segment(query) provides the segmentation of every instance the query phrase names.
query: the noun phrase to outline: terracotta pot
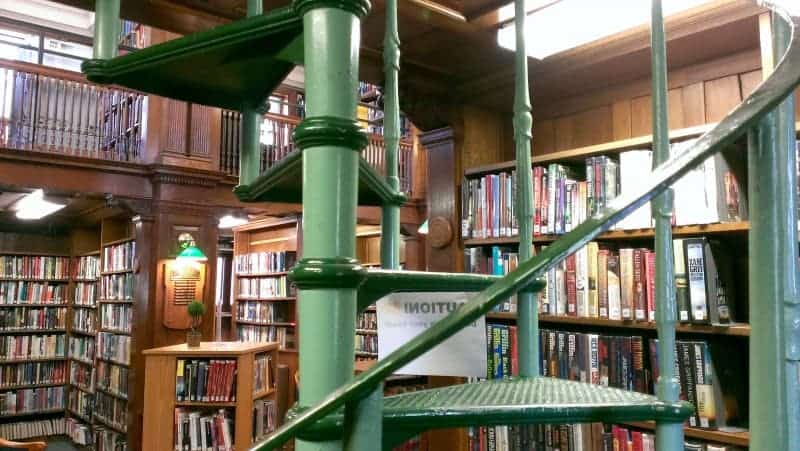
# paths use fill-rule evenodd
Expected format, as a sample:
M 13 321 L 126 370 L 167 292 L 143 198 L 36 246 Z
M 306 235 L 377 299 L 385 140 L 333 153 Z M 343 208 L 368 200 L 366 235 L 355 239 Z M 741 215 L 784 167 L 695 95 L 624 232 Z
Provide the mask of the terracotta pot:
M 187 334 L 187 346 L 190 347 L 199 347 L 201 342 L 202 336 L 202 334 L 198 331 L 189 331 Z

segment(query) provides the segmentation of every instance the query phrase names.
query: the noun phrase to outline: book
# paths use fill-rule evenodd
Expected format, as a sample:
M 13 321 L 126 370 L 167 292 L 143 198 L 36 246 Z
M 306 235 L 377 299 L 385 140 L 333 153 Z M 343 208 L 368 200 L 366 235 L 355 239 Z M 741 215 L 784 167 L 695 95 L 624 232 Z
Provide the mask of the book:
M 690 310 L 691 306 L 689 300 L 688 281 L 686 269 L 684 245 L 684 239 L 673 239 L 674 272 L 675 286 L 675 294 L 678 312 L 678 320 L 681 322 L 688 322 L 690 319 Z
M 622 288 L 620 274 L 620 257 L 610 252 L 607 262 L 607 284 L 608 314 L 608 318 L 614 320 L 618 320 L 622 319 L 621 292 Z
M 683 241 L 686 267 L 686 271 L 691 314 L 690 315 L 690 321 L 698 323 L 708 323 L 708 284 L 707 280 L 704 250 L 706 244 L 704 238 L 688 238 Z

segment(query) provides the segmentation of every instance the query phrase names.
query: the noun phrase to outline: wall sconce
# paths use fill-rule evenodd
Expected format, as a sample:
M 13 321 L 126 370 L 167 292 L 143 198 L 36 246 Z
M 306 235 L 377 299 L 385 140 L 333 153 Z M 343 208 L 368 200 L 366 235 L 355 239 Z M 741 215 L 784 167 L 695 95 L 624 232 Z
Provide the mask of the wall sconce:
M 194 238 L 191 234 L 183 232 L 179 235 L 178 240 L 179 247 L 181 250 L 176 259 L 181 262 L 204 262 L 208 260 L 206 256 L 198 246 L 197 248 Z

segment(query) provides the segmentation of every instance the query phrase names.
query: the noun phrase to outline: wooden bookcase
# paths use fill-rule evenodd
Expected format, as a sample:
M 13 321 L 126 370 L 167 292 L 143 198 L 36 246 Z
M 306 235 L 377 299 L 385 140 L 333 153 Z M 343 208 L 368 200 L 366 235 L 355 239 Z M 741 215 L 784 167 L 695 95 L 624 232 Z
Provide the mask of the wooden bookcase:
M 235 429 L 233 433 L 235 449 L 247 449 L 253 442 L 253 423 L 252 419 L 254 401 L 261 399 L 277 400 L 276 382 L 274 377 L 270 379 L 270 386 L 256 393 L 254 391 L 254 362 L 257 355 L 268 353 L 277 369 L 279 343 L 205 342 L 198 347 L 190 348 L 184 344 L 146 350 L 143 352 L 146 362 L 144 408 L 147 413 L 144 418 L 142 449 L 150 451 L 170 451 L 174 449 L 175 436 L 175 409 L 181 407 L 213 410 L 227 408 L 233 410 Z M 176 397 L 176 373 L 179 359 L 235 359 L 237 367 L 235 379 L 236 393 L 236 402 L 178 401 Z
M 677 326 L 678 340 L 705 341 L 731 347 L 746 348 L 751 326 L 747 322 L 746 280 L 747 276 L 746 246 L 750 226 L 748 221 L 737 221 L 695 225 L 675 226 L 672 231 L 675 238 L 700 236 L 714 236 L 734 248 L 733 257 L 737 260 L 735 289 L 738 294 L 740 321 L 724 326 L 682 323 Z M 630 320 L 612 320 L 603 318 L 540 314 L 539 321 L 542 328 L 567 332 L 599 333 L 606 335 L 641 335 L 645 339 L 656 338 L 656 323 Z M 533 166 L 555 163 L 580 166 L 587 157 L 601 155 L 615 155 L 628 150 L 652 147 L 652 136 L 637 137 L 538 155 L 533 158 Z M 631 230 L 612 230 L 599 235 L 595 240 L 613 247 L 626 247 L 652 246 L 655 233 L 652 228 Z M 713 443 L 747 447 L 749 443 L 749 433 L 687 427 L 685 431 L 686 438 Z M 519 242 L 519 236 L 460 239 L 464 247 L 486 247 L 497 246 L 514 248 Z M 488 174 L 516 169 L 514 160 L 464 169 L 464 177 L 468 179 Z M 674 142 L 697 137 L 711 129 L 715 123 L 670 131 L 670 140 Z M 491 312 L 486 315 L 488 321 L 500 324 L 515 325 L 517 320 L 516 312 Z M 559 239 L 558 235 L 538 235 L 533 240 L 537 248 Z M 654 430 L 653 424 L 645 422 L 624 425 L 645 431 Z M 740 372 L 745 381 L 747 371 L 745 366 Z M 735 396 L 747 398 L 746 394 L 739 393 Z M 740 412 L 739 417 L 747 418 L 745 410 L 744 415 Z M 738 389 L 738 384 L 728 390 Z M 722 362 L 728 363 L 726 358 Z

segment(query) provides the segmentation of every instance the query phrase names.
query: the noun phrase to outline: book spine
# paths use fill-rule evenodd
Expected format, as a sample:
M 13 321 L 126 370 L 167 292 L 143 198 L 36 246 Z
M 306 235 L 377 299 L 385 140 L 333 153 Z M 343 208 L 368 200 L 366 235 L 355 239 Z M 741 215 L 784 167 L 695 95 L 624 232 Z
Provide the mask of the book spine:
M 704 256 L 705 238 L 689 238 L 684 241 L 684 247 L 689 296 L 691 305 L 691 321 L 698 323 L 708 323 L 707 278 L 705 272 Z
M 608 314 L 608 318 L 612 320 L 618 320 L 622 319 L 621 312 L 621 291 L 620 268 L 620 263 L 619 256 L 611 254 L 609 254 L 607 262 L 608 267 L 607 272 Z
M 620 294 L 621 316 L 622 320 L 630 320 L 634 318 L 634 267 L 633 255 L 634 251 L 630 248 L 623 248 L 619 250 L 620 266 Z
M 646 275 L 644 271 L 644 261 L 647 249 L 635 249 L 633 252 L 633 281 L 634 303 L 634 319 L 637 321 L 647 321 L 647 314 L 646 283 Z
M 576 268 L 576 258 L 575 253 L 567 257 L 566 262 L 565 281 L 566 285 L 567 305 L 566 313 L 570 316 L 577 316 L 577 291 Z
M 606 249 L 599 249 L 597 261 L 598 277 L 598 309 L 600 318 L 609 318 L 608 278 L 608 267 L 609 251 Z
M 655 252 L 647 250 L 644 255 L 645 273 L 644 273 L 646 281 L 646 295 L 647 315 L 648 321 L 652 322 L 656 322 L 655 289 Z
M 675 291 L 678 313 L 678 320 L 681 322 L 688 322 L 690 318 L 690 308 L 688 286 L 686 271 L 684 248 L 684 239 L 675 239 L 673 242 L 674 266 Z

